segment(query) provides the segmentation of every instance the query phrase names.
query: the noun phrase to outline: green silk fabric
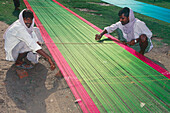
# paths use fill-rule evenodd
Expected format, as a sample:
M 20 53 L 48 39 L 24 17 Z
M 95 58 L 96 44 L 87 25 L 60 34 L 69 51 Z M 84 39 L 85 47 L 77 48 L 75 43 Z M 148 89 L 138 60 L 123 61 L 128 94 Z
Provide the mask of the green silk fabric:
M 51 0 L 27 0 L 44 27 L 60 51 L 77 77 L 92 99 L 100 111 L 101 112 L 124 112 L 122 113 L 131 112 L 139 113 L 152 112 L 158 112 L 162 113 L 169 112 L 169 105 L 170 101 L 169 94 L 169 79 L 127 51 L 121 47 L 117 44 L 103 36 L 102 41 L 100 42 L 95 41 L 95 34 L 98 34 L 99 32 L 75 16 Z

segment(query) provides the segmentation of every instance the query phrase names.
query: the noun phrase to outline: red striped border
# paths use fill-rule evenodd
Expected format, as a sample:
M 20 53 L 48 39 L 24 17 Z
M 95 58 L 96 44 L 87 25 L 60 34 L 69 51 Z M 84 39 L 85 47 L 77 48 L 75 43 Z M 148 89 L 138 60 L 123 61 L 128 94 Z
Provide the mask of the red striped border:
M 81 99 L 84 101 L 80 101 L 79 104 L 83 112 L 99 112 L 98 108 L 96 106 L 88 94 L 85 90 L 84 88 L 68 64 L 52 40 L 43 26 L 36 15 L 35 16 L 35 20 L 36 25 L 40 28 L 41 34 L 43 34 L 44 41 L 52 44 L 47 44 L 47 46 L 53 57 L 58 66 L 67 82 L 74 95 L 76 99 Z M 169 72 L 158 65 L 156 64 L 152 61 L 140 54 L 134 50 L 127 46 L 125 46 L 121 44 L 117 43 L 119 45 L 141 60 L 156 70 L 161 73 L 168 78 L 170 78 L 170 74 Z M 52 0 L 56 3 L 76 16 L 80 19 L 87 23 L 87 24 L 91 26 L 95 29 L 100 32 L 102 32 L 102 30 L 86 20 L 78 15 L 61 4 L 55 0 Z M 28 9 L 32 10 L 34 12 L 33 10 L 27 1 L 28 0 L 24 0 L 25 3 Z M 104 35 L 107 37 L 113 40 L 117 40 L 117 39 L 110 35 Z M 86 92 L 77 92 L 77 88 L 80 91 L 84 91 Z M 86 104 L 87 106 L 83 105 Z M 87 109 L 88 107 L 89 111 Z M 86 101 L 89 100 L 91 101 Z
M 47 32 L 36 15 L 35 12 L 34 14 L 35 22 L 37 26 L 38 28 L 39 26 L 40 31 L 43 36 L 45 43 L 51 43 L 46 45 L 58 66 L 65 79 L 71 90 L 76 99 L 81 99 L 81 101 L 78 101 L 79 104 L 83 112 L 86 113 L 90 112 L 93 113 L 98 113 L 100 112 L 96 106 L 93 101 L 84 88 L 76 76 L 67 62 L 64 58 L 59 50 Z M 34 12 L 30 5 L 29 4 L 27 0 L 24 0 L 25 5 L 26 3 L 27 8 Z
M 137 52 L 133 49 L 129 47 L 119 43 L 115 42 L 116 43 L 122 47 L 135 56 L 147 64 L 151 67 L 153 68 L 165 76 L 170 79 L 170 72 L 169 72 L 163 68 L 156 64 L 152 61 L 144 56 Z M 53 0 L 53 1 L 68 11 L 83 21 L 95 29 L 100 32 L 102 32 L 102 30 L 88 21 L 72 11 L 61 4 L 55 0 Z M 110 35 L 106 34 L 105 36 L 112 40 L 117 40 L 117 39 Z

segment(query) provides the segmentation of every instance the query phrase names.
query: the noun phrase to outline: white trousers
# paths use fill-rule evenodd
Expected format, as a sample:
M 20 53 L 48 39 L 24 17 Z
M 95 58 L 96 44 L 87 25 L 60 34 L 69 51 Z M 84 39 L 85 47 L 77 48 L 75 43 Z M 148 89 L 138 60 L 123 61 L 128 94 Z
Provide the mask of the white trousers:
M 29 52 L 27 55 L 27 59 L 33 63 L 38 63 L 38 60 L 40 56 L 36 53 L 33 53 L 29 47 L 24 43 L 26 42 L 22 42 L 22 41 L 16 45 L 12 51 L 12 55 L 15 61 L 17 60 L 19 54 L 22 53 Z

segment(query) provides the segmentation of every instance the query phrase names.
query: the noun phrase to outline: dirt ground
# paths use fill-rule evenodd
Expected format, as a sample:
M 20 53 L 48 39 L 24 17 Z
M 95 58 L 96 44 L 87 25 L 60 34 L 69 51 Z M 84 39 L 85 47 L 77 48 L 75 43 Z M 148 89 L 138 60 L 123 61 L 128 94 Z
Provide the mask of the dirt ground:
M 4 42 L 3 35 L 5 31 L 8 27 L 8 25 L 0 21 L 0 75 L 0 113 L 82 113 L 81 109 L 77 103 L 75 103 L 75 99 L 73 95 L 64 78 L 57 77 L 56 74 L 57 73 L 59 69 L 57 67 L 54 71 L 50 71 L 48 62 L 44 59 L 42 58 L 40 59 L 40 63 L 36 65 L 33 69 L 28 70 L 29 77 L 24 77 L 26 78 L 21 79 L 17 76 L 15 66 L 13 66 L 14 62 L 10 62 L 5 60 Z M 44 50 L 48 53 L 49 53 L 48 49 L 44 45 L 43 50 Z
M 80 113 L 82 112 L 78 104 L 74 102 L 76 100 L 75 99 L 73 95 L 64 78 L 60 78 L 56 76 L 56 74 L 58 70 L 58 68 L 53 71 L 49 70 L 49 63 L 42 58 L 40 59 L 40 63 L 28 72 L 30 77 L 26 77 L 22 79 L 19 79 L 16 73 L 15 67 L 13 65 L 14 62 L 9 62 L 5 60 L 4 42 L 3 35 L 5 31 L 8 27 L 8 25 L 2 22 L 0 22 L 0 75 L 0 113 Z M 152 51 L 144 55 L 162 67 L 169 71 L 170 71 L 170 46 L 167 46 L 167 44 L 162 44 L 162 46 L 157 46 L 156 44 Z M 48 53 L 49 53 L 48 49 L 44 45 L 43 49 Z M 155 38 L 154 40 L 159 40 Z

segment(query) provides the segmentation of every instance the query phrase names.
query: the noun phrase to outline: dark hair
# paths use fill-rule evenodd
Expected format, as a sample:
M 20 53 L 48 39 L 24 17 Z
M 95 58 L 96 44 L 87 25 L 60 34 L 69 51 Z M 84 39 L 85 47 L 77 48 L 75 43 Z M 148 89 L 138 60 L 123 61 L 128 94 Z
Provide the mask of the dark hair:
M 30 10 L 24 10 L 23 13 L 23 18 L 29 18 L 33 19 L 33 12 Z
M 122 16 L 120 15 L 124 14 L 124 16 L 129 17 L 129 15 L 130 9 L 127 7 L 125 7 L 119 11 L 118 16 Z

